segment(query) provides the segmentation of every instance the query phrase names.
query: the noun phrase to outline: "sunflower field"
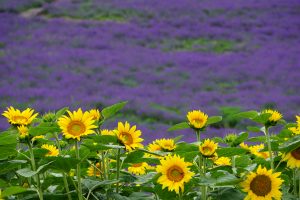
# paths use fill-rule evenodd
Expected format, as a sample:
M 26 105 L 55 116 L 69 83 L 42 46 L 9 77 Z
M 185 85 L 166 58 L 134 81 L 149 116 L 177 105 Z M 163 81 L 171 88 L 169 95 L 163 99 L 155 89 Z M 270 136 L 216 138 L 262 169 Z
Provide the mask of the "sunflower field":
M 182 122 L 171 126 L 167 131 L 175 131 L 185 129 L 194 137 L 194 142 L 185 142 L 180 135 L 174 138 L 157 138 L 148 144 L 144 144 L 143 134 L 137 125 L 126 122 L 117 122 L 114 129 L 109 130 L 101 128 L 109 118 L 113 118 L 128 102 L 121 102 L 99 110 L 95 109 L 84 111 L 80 108 L 76 110 L 70 110 L 66 107 L 54 112 L 42 114 L 31 108 L 20 110 L 11 106 L 2 113 L 2 117 L 6 118 L 11 127 L 0 134 L 0 177 L 1 199 L 66 199 L 91 200 L 116 199 L 135 200 L 142 199 L 215 200 L 244 199 L 249 200 L 300 199 L 300 116 L 296 116 L 296 122 L 286 122 L 281 113 L 275 110 L 249 111 L 236 113 L 232 117 L 248 121 L 251 126 L 247 126 L 244 131 L 237 134 L 229 134 L 222 138 L 217 136 L 206 140 L 201 137 L 211 125 L 222 121 L 222 116 L 210 116 L 201 110 L 192 110 L 182 117 Z M 259 137 L 258 131 L 264 133 Z M 249 132 L 258 134 L 253 136 Z

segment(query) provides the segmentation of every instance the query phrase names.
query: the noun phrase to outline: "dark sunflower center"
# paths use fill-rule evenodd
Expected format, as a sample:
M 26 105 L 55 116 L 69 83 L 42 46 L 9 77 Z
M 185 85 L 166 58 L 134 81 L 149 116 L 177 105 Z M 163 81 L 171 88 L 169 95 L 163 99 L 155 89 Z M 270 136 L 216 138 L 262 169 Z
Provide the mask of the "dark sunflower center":
M 300 160 L 300 147 L 296 149 L 291 152 L 291 154 L 295 159 Z
M 194 119 L 193 122 L 197 124 L 199 124 L 203 123 L 203 120 L 198 118 L 196 119 Z
M 206 154 L 208 154 L 212 152 L 212 149 L 209 147 L 203 147 L 203 152 Z
M 178 166 L 175 165 L 175 166 L 170 167 L 167 171 L 167 175 L 168 179 L 172 181 L 177 182 L 181 181 L 184 177 L 184 173 L 182 169 Z
M 13 122 L 14 121 L 18 124 L 22 124 L 28 122 L 28 119 L 26 117 L 22 116 L 14 116 L 13 118 Z
M 121 134 L 122 138 L 122 142 L 127 145 L 129 145 L 133 143 L 133 139 L 131 135 L 132 134 L 130 134 L 126 132 L 122 132 Z
M 68 125 L 67 130 L 68 128 L 68 133 L 70 133 L 70 134 L 75 136 L 79 136 L 86 131 L 86 128 L 84 124 L 80 121 L 73 121 Z
M 272 183 L 269 177 L 264 175 L 258 175 L 251 181 L 250 186 L 250 188 L 254 194 L 256 194 L 258 196 L 265 196 L 271 192 L 272 188 Z
M 132 167 L 141 167 L 142 165 L 142 163 L 135 163 L 137 164 L 132 164 Z

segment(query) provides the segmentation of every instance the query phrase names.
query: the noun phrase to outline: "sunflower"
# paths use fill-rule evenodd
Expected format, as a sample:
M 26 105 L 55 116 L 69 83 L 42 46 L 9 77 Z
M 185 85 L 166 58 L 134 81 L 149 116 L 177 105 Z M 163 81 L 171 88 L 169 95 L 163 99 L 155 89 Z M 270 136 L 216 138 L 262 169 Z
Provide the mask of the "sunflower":
M 116 135 L 114 131 L 112 130 L 105 129 L 101 130 L 101 135 L 108 135 L 115 136 Z
M 292 127 L 288 128 L 293 134 L 300 134 L 300 116 L 296 116 L 296 127 Z
M 250 146 L 249 149 L 250 153 L 259 157 L 266 159 L 270 157 L 270 156 L 269 152 L 265 151 L 260 151 L 265 148 L 264 144 L 260 144 L 258 145 Z
M 130 124 L 127 122 L 126 121 L 124 125 L 122 122 L 119 122 L 118 125 L 117 132 L 116 132 L 119 142 L 125 146 L 126 150 L 130 151 L 136 148 L 143 148 L 143 145 L 140 143 L 144 140 L 141 138 L 140 139 L 141 133 L 141 131 L 140 130 L 136 130 L 136 126 L 134 126 L 130 127 Z
M 162 149 L 162 147 L 161 146 L 157 144 L 156 140 L 154 141 L 150 144 L 149 144 L 147 148 L 148 148 L 148 151 L 153 152 L 157 151 L 161 151 Z
M 97 109 L 90 109 L 92 110 L 88 111 L 89 114 L 92 119 L 96 121 L 100 119 L 101 119 L 101 115 L 99 110 Z
M 180 158 L 179 156 L 175 155 L 173 156 L 169 155 L 160 160 L 160 164 L 162 164 L 156 167 L 156 171 L 162 175 L 158 178 L 157 182 L 162 185 L 162 189 L 166 188 L 167 186 L 169 191 L 175 191 L 178 195 L 179 193 L 180 188 L 182 193 L 184 190 L 184 183 L 185 183 L 189 182 L 194 174 L 194 173 L 190 171 L 189 166 L 193 165 L 192 164 L 184 161 L 184 158 Z
M 151 168 L 151 166 L 150 166 L 145 162 L 141 162 L 143 163 L 138 163 L 132 164 L 129 168 L 128 166 L 128 171 L 133 174 L 138 175 L 142 175 L 146 174 L 146 170 Z
M 17 127 L 19 132 L 19 138 L 22 139 L 23 139 L 29 135 L 29 132 L 27 127 L 23 125 Z
M 171 151 L 175 149 L 176 147 L 175 141 L 172 139 L 168 139 L 162 138 L 164 139 L 157 139 L 156 142 L 161 148 L 163 150 L 167 151 Z
M 282 114 L 275 110 L 267 109 L 268 110 L 264 110 L 260 113 L 264 114 L 269 113 L 267 114 L 271 114 L 268 120 L 268 121 L 273 122 L 273 123 L 278 121 L 282 118 Z
M 67 139 L 71 138 L 79 140 L 83 136 L 95 133 L 94 128 L 96 128 L 96 126 L 92 124 L 95 122 L 91 117 L 89 113 L 90 112 L 82 112 L 81 108 L 77 109 L 79 110 L 73 112 L 67 111 L 69 115 L 69 116 L 64 115 L 58 119 L 58 124 L 62 130 L 63 134 Z
M 295 149 L 290 152 L 287 152 L 289 153 L 283 155 L 283 160 L 286 161 L 287 161 L 287 166 L 290 168 L 300 168 L 300 147 L 299 147 Z
M 187 118 L 190 125 L 191 126 L 196 129 L 200 129 L 204 127 L 205 127 L 206 123 L 207 123 L 208 115 L 203 112 L 199 110 L 194 110 L 187 113 Z
M 217 159 L 213 162 L 218 166 L 230 166 L 231 165 L 231 161 L 230 158 L 226 157 L 221 157 Z
M 281 185 L 283 181 L 283 180 L 278 177 L 282 174 L 280 172 L 276 173 L 272 173 L 272 170 L 268 170 L 259 166 L 256 172 L 252 172 L 248 175 L 246 180 L 241 184 L 243 188 L 243 191 L 247 193 L 245 200 L 273 200 L 271 199 L 280 200 L 282 195 L 282 194 L 280 190 Z
M 2 115 L 7 118 L 9 123 L 15 125 L 28 125 L 35 119 L 38 114 L 38 113 L 33 114 L 34 112 L 34 110 L 30 108 L 28 108 L 25 110 L 21 112 L 20 110 L 16 109 L 11 106 L 12 107 L 7 108 L 7 109 Z
M 249 150 L 249 146 L 243 142 L 242 143 L 241 142 L 239 146 L 244 149 Z
M 48 152 L 45 156 L 49 157 L 54 156 L 58 156 L 59 154 L 59 152 L 57 148 L 53 145 L 51 145 L 45 144 L 40 147 L 43 149 L 49 150 L 48 151 Z
M 38 139 L 45 139 L 45 136 L 43 135 L 38 135 L 40 136 L 35 136 L 30 140 L 33 142 Z
M 207 139 L 199 146 L 199 150 L 203 156 L 207 157 L 211 157 L 214 156 L 215 153 L 218 146 L 218 143 L 216 143 L 210 140 L 211 139 Z
M 88 167 L 87 171 L 87 175 L 91 177 L 96 176 L 96 177 L 100 177 L 101 173 L 100 169 L 101 167 L 100 163 L 96 163 L 95 165 L 90 165 L 92 166 Z

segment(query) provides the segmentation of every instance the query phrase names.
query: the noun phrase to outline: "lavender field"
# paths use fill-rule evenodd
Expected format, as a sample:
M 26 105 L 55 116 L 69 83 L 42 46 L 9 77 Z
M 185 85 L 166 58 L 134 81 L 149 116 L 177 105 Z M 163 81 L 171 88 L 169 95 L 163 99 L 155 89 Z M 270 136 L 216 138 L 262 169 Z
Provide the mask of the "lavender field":
M 164 0 L 125 0 L 121 1 L 113 0 L 0 0 L 0 106 L 1 112 L 11 105 L 21 109 L 32 106 L 39 112 L 46 112 L 66 106 L 88 108 L 100 108 L 122 101 L 128 101 L 128 105 L 114 120 L 125 119 L 138 125 L 147 141 L 159 136 L 174 136 L 166 131 L 168 127 L 185 119 L 186 112 L 192 109 L 201 109 L 210 115 L 225 114 L 225 120 L 208 131 L 206 137 L 227 134 L 240 128 L 227 115 L 240 110 L 274 108 L 283 113 L 285 119 L 293 120 L 295 115 L 300 113 L 300 2 L 296 0 L 272 0 L 268 1 L 248 0 Z M 4 118 L 0 118 L 0 130 L 9 126 Z M 117 125 L 112 120 L 110 129 Z M 189 136 L 185 136 L 184 140 L 189 140 Z

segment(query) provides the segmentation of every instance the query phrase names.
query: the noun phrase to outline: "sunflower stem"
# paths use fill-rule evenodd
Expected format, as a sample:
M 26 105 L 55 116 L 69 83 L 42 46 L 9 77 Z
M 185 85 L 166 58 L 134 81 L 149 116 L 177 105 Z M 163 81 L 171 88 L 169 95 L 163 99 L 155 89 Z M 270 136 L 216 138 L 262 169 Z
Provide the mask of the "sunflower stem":
M 118 149 L 117 154 L 117 161 L 116 159 L 117 164 L 116 162 L 117 166 L 116 165 L 117 168 L 117 172 L 116 177 L 117 181 L 119 181 L 120 169 L 120 151 L 122 150 Z M 119 182 L 115 183 L 117 184 L 116 187 L 116 192 L 119 193 Z
M 36 165 L 33 151 L 32 147 L 32 143 L 29 141 L 28 140 L 28 145 L 30 154 L 30 158 L 33 172 L 34 171 L 36 171 Z M 40 200 L 43 200 L 43 192 L 41 187 L 39 174 L 38 172 L 35 176 L 36 181 L 37 185 L 37 189 L 38 195 Z
M 66 174 L 64 172 L 62 173 L 63 177 L 63 180 L 66 191 L 68 198 L 68 200 L 72 200 L 72 199 L 69 188 Z M 62 149 L 60 145 L 59 140 L 57 133 L 54 133 L 54 136 L 56 141 L 56 145 L 57 145 L 59 150 L 59 154 L 61 154 L 61 151 Z
M 77 165 L 76 174 L 78 186 L 77 185 L 78 199 L 81 200 L 83 199 L 81 182 L 81 176 L 80 161 Z M 75 144 L 76 157 L 79 161 L 80 160 L 79 151 L 79 144 L 77 140 L 76 139 Z
M 272 151 L 271 147 L 271 143 L 270 138 L 269 131 L 267 126 L 265 126 L 266 139 L 267 141 L 268 148 L 270 159 L 270 163 L 272 171 L 274 171 L 274 164 Z
M 205 186 L 201 186 L 201 200 L 206 200 L 207 198 L 206 193 L 207 187 Z M 203 173 L 202 171 L 203 175 L 204 176 L 205 176 L 206 170 L 206 159 L 203 157 L 202 156 L 203 162 Z
M 102 167 L 103 177 L 105 181 L 107 178 L 106 172 L 105 159 L 105 155 L 103 151 L 101 151 L 101 155 L 102 159 L 101 162 L 102 160 L 102 165 L 101 163 Z

